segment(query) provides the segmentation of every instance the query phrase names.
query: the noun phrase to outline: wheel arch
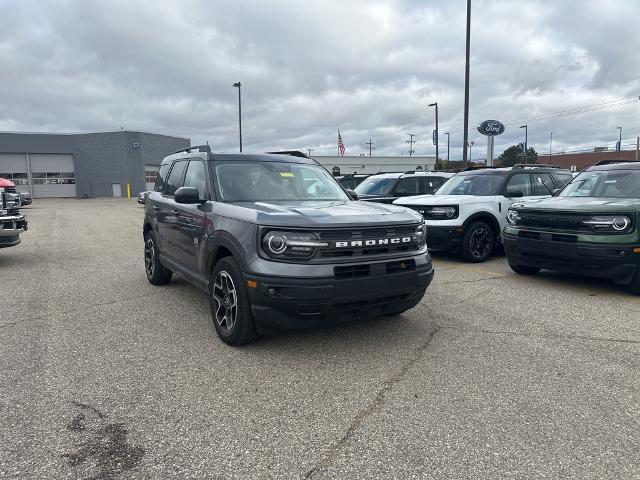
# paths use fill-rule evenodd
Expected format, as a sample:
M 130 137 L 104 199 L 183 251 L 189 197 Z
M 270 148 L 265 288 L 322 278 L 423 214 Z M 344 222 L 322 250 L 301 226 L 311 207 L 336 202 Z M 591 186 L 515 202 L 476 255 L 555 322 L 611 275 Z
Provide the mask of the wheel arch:
M 465 221 L 463 225 L 465 229 L 475 221 L 483 221 L 488 224 L 491 228 L 496 240 L 501 234 L 500 228 L 500 224 L 497 218 L 493 214 L 489 212 L 484 211 L 482 212 L 477 212 L 468 217 Z
M 207 257 L 205 268 L 209 275 L 211 274 L 217 262 L 221 259 L 227 257 L 232 257 L 238 264 L 242 271 L 246 270 L 246 263 L 242 248 L 236 244 L 234 240 L 225 235 L 219 235 L 211 241 L 211 249 Z

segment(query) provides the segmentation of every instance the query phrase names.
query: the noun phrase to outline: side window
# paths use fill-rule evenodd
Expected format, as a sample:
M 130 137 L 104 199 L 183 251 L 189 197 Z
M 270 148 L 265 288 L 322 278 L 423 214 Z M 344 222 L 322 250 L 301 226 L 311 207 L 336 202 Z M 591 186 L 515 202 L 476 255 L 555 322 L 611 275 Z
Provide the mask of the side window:
M 162 165 L 160 168 L 157 176 L 155 182 L 154 190 L 158 192 L 162 192 L 167 174 L 169 170 L 170 164 L 169 163 Z
M 419 193 L 419 189 L 418 185 L 419 179 L 418 177 L 404 177 L 399 180 L 395 188 L 395 194 L 399 196 L 418 195 Z
M 570 183 L 573 178 L 573 176 L 569 174 L 565 174 L 555 173 L 552 176 L 556 183 L 558 188 L 562 188 L 569 183 Z
M 505 197 L 525 196 L 531 196 L 531 185 L 530 180 L 529 173 L 520 173 L 512 176 L 509 180 L 506 186 Z
M 174 163 L 170 173 L 164 185 L 163 194 L 169 196 L 173 196 L 176 190 L 180 187 L 185 168 L 187 162 L 183 161 L 178 161 Z
M 421 185 L 421 189 L 420 194 L 432 194 L 443 184 L 445 179 L 438 177 L 420 177 Z
M 532 173 L 531 177 L 533 184 L 533 195 L 538 196 L 551 195 L 554 188 L 553 183 L 549 174 L 545 173 Z
M 206 199 L 206 194 L 207 190 L 206 185 L 206 176 L 203 162 L 199 160 L 191 160 L 188 165 L 184 181 L 182 186 L 189 187 L 195 187 L 199 194 L 199 198 L 203 200 Z

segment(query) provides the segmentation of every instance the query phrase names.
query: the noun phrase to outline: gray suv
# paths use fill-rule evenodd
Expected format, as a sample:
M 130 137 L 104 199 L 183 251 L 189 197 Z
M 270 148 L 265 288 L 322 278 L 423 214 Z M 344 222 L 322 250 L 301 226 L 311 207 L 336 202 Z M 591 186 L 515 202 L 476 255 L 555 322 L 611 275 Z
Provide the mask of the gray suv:
M 354 201 L 326 169 L 309 157 L 266 154 L 213 154 L 206 145 L 175 152 L 162 161 L 155 187 L 146 199 L 143 231 L 145 268 L 148 280 L 155 285 L 168 284 L 174 271 L 209 294 L 213 324 L 221 339 L 230 346 L 248 343 L 261 334 L 404 312 L 419 303 L 433 277 L 433 267 L 426 246 L 424 223 L 420 215 L 402 207 Z

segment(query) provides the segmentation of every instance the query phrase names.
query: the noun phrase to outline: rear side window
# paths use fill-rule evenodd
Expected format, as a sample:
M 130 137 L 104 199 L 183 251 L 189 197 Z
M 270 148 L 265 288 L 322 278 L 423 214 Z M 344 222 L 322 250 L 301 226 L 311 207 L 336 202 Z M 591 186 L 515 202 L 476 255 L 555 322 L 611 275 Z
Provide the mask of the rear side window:
M 422 185 L 421 192 L 419 193 L 426 194 L 432 194 L 444 183 L 446 179 L 441 177 L 424 177 L 420 178 Z
M 164 185 L 163 194 L 169 196 L 173 196 L 175 192 L 181 185 L 182 180 L 184 172 L 186 165 L 187 161 L 179 161 L 174 163 L 173 167 Z
M 416 195 L 420 193 L 419 188 L 419 177 L 404 177 L 399 180 L 397 185 L 395 189 L 395 194 L 401 196 L 412 195 Z
M 554 187 L 549 174 L 545 173 L 536 173 L 532 175 L 533 189 L 533 195 L 538 196 L 551 195 Z
M 506 188 L 505 196 L 508 197 L 514 196 L 514 194 L 520 194 L 523 196 L 532 196 L 530 178 L 528 173 L 519 173 L 521 174 L 516 174 L 511 177 L 508 182 Z
M 573 176 L 570 174 L 553 173 L 552 175 L 558 187 L 558 188 L 562 188 L 573 180 Z
M 167 174 L 169 170 L 170 164 L 168 163 L 161 166 L 157 175 L 155 183 L 154 190 L 158 192 L 162 192 Z

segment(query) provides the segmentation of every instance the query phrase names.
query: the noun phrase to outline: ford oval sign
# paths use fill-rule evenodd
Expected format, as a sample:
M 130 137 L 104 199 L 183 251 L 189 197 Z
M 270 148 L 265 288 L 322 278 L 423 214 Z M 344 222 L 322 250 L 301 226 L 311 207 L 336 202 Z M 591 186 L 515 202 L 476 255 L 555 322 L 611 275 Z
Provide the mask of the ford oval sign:
M 477 130 L 482 134 L 486 136 L 496 136 L 502 134 L 505 130 L 505 126 L 500 122 L 496 120 L 484 120 L 479 126 L 478 124 Z

